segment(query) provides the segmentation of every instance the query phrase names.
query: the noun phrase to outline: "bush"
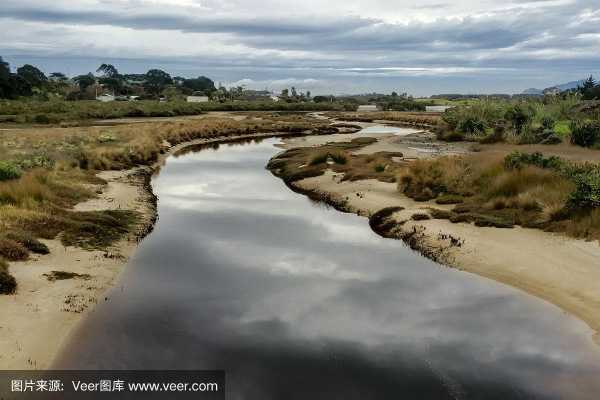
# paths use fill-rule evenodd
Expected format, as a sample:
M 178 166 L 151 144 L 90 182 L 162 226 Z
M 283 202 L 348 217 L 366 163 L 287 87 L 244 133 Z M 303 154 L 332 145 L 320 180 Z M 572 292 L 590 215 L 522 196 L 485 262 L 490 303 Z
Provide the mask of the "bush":
M 522 134 L 523 128 L 533 119 L 534 112 L 531 108 L 525 105 L 517 104 L 506 111 L 504 118 L 512 123 L 513 126 L 518 134 Z
M 0 239 L 0 256 L 10 261 L 21 261 L 25 260 L 29 257 L 29 253 L 27 249 L 21 244 L 13 240 L 4 238 L 5 239 Z
M 600 121 L 573 121 L 570 126 L 571 130 L 571 135 L 570 140 L 572 144 L 584 147 L 591 147 L 600 142 Z
M 600 168 L 595 168 L 583 173 L 578 174 L 573 177 L 573 182 L 575 183 L 576 187 L 575 191 L 571 194 L 568 201 L 568 205 L 570 209 L 591 208 L 600 207 Z
M 15 278 L 8 273 L 8 264 L 4 260 L 0 258 L 0 294 L 3 295 L 12 294 L 15 292 L 17 285 Z
M 510 170 L 523 168 L 526 165 L 531 165 L 546 169 L 551 169 L 559 172 L 566 164 L 557 156 L 544 157 L 542 153 L 537 152 L 529 154 L 516 151 L 506 156 L 504 160 L 504 165 L 506 169 Z
M 0 181 L 4 181 L 9 180 L 16 179 L 20 178 L 21 174 L 20 170 L 14 163 L 6 161 L 0 161 Z
M 475 117 L 469 117 L 459 122 L 457 129 L 458 130 L 463 133 L 479 135 L 484 133 L 486 129 L 486 125 L 485 121 Z
M 20 244 L 28 250 L 34 253 L 39 254 L 49 254 L 50 252 L 48 247 L 43 243 L 36 239 L 30 235 L 22 232 L 11 232 L 6 235 L 6 238 L 14 241 Z

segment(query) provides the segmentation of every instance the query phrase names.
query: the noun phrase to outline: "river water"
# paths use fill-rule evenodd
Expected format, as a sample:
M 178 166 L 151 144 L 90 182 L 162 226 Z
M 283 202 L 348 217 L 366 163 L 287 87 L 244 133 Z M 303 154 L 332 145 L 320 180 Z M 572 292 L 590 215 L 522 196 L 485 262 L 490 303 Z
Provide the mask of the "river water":
M 276 138 L 258 142 L 228 145 L 172 156 L 152 182 L 159 199 L 159 220 L 154 231 L 141 244 L 107 301 L 97 306 L 73 338 L 55 366 L 70 369 L 225 369 L 228 399 L 597 399 L 600 392 L 600 359 L 586 326 L 553 306 L 511 288 L 477 276 L 436 265 L 405 247 L 401 241 L 380 238 L 371 231 L 365 218 L 338 212 L 293 192 L 264 168 L 268 159 L 278 152 Z

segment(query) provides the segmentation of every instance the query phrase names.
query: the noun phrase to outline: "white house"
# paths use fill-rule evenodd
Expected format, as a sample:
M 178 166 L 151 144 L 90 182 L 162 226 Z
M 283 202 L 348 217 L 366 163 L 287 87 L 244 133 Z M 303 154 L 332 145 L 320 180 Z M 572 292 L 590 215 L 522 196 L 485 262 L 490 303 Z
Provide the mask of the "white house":
M 209 101 L 209 97 L 207 96 L 187 96 L 186 100 L 187 102 L 200 103 L 207 102 Z

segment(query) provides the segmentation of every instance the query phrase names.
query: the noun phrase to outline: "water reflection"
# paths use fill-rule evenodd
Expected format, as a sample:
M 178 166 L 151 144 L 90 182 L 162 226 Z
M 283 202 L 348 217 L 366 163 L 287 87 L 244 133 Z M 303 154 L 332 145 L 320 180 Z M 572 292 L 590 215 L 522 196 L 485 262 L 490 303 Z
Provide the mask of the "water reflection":
M 232 145 L 171 158 L 153 183 L 159 198 L 160 220 L 153 233 L 145 240 L 123 276 L 122 283 L 91 316 L 57 365 L 64 368 L 226 369 L 229 399 L 381 399 L 386 398 L 467 399 L 595 399 L 600 390 L 597 380 L 600 362 L 584 325 L 548 305 L 512 289 L 472 275 L 440 267 L 405 248 L 400 242 L 378 238 L 363 219 L 318 206 L 287 188 L 264 169 L 267 160 L 277 152 L 273 139 L 247 145 Z

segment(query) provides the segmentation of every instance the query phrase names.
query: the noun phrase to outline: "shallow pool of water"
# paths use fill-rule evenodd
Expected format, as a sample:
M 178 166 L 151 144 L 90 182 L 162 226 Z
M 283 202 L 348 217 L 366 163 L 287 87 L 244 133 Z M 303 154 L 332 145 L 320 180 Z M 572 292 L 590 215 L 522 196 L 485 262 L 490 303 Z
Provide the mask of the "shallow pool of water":
M 278 152 L 275 138 L 257 143 L 228 145 L 169 158 L 152 183 L 159 199 L 159 220 L 153 233 L 142 242 L 116 287 L 83 324 L 56 365 L 60 368 L 120 369 L 226 369 L 228 399 L 560 399 L 596 399 L 599 392 L 600 361 L 587 327 L 554 307 L 518 291 L 474 275 L 439 266 L 406 248 L 401 242 L 380 238 L 370 230 L 366 219 L 342 213 L 313 202 L 289 189 L 264 169 L 268 159 Z
M 418 129 L 403 127 L 395 127 L 383 125 L 375 125 L 366 127 L 356 134 L 361 135 L 376 137 L 380 135 L 389 135 L 404 136 L 412 133 L 421 132 L 423 129 Z

